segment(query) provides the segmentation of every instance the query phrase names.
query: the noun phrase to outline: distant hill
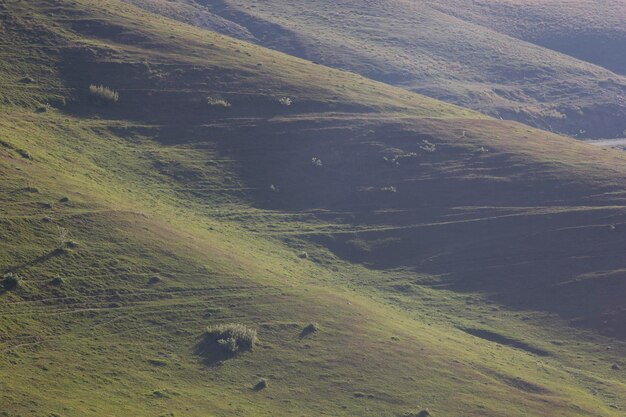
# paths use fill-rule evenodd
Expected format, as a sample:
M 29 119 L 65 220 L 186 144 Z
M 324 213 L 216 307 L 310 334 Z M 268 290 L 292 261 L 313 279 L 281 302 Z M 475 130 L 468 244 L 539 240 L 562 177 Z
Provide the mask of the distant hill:
M 550 1 L 530 0 L 519 1 L 503 0 L 486 0 L 474 1 L 472 7 L 468 7 L 469 2 L 465 0 L 450 0 L 442 2 L 431 2 L 432 6 L 467 21 L 491 28 L 497 31 L 571 56 L 603 67 L 618 74 L 626 75 L 626 56 L 623 52 L 626 41 L 626 2 L 619 0 L 597 0 L 591 1 L 569 0 Z
M 159 0 L 125 0 L 185 22 L 256 42 L 261 45 L 326 65 L 355 72 L 364 76 L 477 110 L 495 117 L 520 121 L 537 127 L 580 137 L 620 137 L 626 129 L 626 82 L 620 50 L 623 43 L 623 2 L 602 3 L 558 2 L 546 7 L 540 2 L 530 0 L 519 5 L 504 1 L 474 1 L 466 0 L 437 2 L 389 1 L 356 2 L 352 0 L 328 1 L 302 1 L 178 0 L 174 2 Z M 216 19 L 231 22 L 229 27 L 214 23 Z

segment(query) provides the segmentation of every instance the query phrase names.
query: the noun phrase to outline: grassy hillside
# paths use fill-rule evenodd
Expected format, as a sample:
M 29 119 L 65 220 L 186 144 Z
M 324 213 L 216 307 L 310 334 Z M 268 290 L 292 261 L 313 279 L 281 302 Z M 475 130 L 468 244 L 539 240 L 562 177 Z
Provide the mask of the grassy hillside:
M 4 280 L 0 300 L 0 400 L 3 415 L 114 416 L 120 415 L 253 416 L 412 416 L 427 408 L 433 416 L 589 416 L 620 416 L 626 407 L 625 348 L 617 324 L 597 323 L 598 317 L 623 318 L 623 301 L 595 299 L 602 291 L 620 291 L 620 255 L 611 252 L 606 267 L 571 261 L 572 274 L 555 274 L 561 265 L 535 264 L 534 277 L 519 269 L 501 271 L 501 281 L 488 275 L 503 257 L 522 257 L 511 266 L 531 264 L 540 250 L 576 243 L 585 254 L 604 248 L 588 236 L 606 231 L 612 243 L 619 246 L 623 155 L 473 113 L 411 93 L 157 17 L 117 2 L 36 0 L 1 5 L 0 132 L 0 270 Z M 206 327 L 239 322 L 257 330 L 259 341 L 252 351 L 217 362 L 215 357 L 199 355 L 197 346 Z M 553 314 L 540 297 L 548 289 L 575 280 L 585 286 L 586 304 Z M 507 296 L 516 282 L 539 301 L 526 304 Z M 557 306 L 569 306 L 567 290 L 552 297 Z M 572 314 L 582 326 L 570 327 Z M 256 388 L 261 377 L 268 386 Z
M 585 54 L 554 46 L 566 41 L 605 56 L 621 57 L 621 37 L 611 34 L 621 30 L 619 9 L 614 18 L 604 19 L 614 8 L 592 4 L 564 23 L 573 36 L 597 7 L 603 11 L 594 22 L 603 21 L 615 30 L 596 25 L 602 39 L 610 37 L 612 47 L 581 46 L 593 41 L 579 38 L 568 40 L 549 32 L 562 18 L 562 12 L 575 7 L 526 7 L 521 11 L 516 7 L 501 7 L 505 12 L 497 13 L 490 6 L 493 2 L 450 1 L 440 2 L 391 1 L 359 2 L 352 0 L 306 2 L 222 0 L 218 1 L 176 0 L 125 0 L 128 2 L 185 22 L 232 35 L 315 62 L 353 72 L 449 102 L 465 106 L 495 117 L 516 120 L 544 129 L 581 137 L 621 137 L 626 127 L 626 108 L 624 104 L 626 79 L 610 70 L 580 60 Z M 525 24 L 545 28 L 543 40 L 533 45 L 535 38 L 516 35 L 513 31 Z M 226 29 L 213 22 L 217 17 L 233 23 Z M 604 61 L 588 60 L 593 63 L 604 65 Z M 527 14 L 520 19 L 517 12 Z M 567 56 L 554 50 L 574 55 Z
M 623 52 L 626 41 L 626 4 L 620 0 L 604 1 L 592 1 L 564 0 L 545 2 L 537 0 L 515 1 L 506 0 L 484 1 L 475 1 L 472 7 L 468 7 L 468 2 L 463 0 L 453 0 L 444 2 L 432 2 L 434 7 L 465 20 L 482 25 L 523 40 L 528 41 L 606 68 L 618 74 L 626 75 L 626 57 Z

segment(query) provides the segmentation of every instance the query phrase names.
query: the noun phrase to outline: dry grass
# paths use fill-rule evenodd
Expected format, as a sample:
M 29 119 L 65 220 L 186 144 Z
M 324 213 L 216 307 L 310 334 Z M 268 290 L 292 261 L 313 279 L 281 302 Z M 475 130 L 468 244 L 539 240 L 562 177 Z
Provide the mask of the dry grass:
M 206 99 L 206 103 L 211 107 L 227 109 L 231 107 L 231 103 L 224 99 L 216 97 L 210 96 L 209 95 Z
M 93 96 L 104 101 L 108 102 L 112 102 L 114 103 L 119 101 L 119 93 L 108 87 L 101 85 L 98 86 L 94 85 L 89 85 L 89 93 Z
M 242 324 L 226 324 L 207 328 L 198 346 L 198 353 L 204 356 L 209 356 L 217 352 L 227 355 L 234 355 L 243 352 L 252 350 L 257 342 L 257 331 Z

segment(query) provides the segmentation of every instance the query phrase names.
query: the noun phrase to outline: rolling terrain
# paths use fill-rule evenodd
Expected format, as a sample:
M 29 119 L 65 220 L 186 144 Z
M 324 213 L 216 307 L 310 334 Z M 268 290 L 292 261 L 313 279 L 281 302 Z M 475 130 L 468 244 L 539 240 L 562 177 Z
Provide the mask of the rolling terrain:
M 125 0 L 130 3 L 184 22 L 217 31 L 325 65 L 350 71 L 432 97 L 467 107 L 495 117 L 519 121 L 542 129 L 584 138 L 604 138 L 621 137 L 626 129 L 626 80 L 621 66 L 625 12 L 623 1 L 599 2 L 562 1 L 549 3 L 531 0 L 513 5 L 507 1 L 473 1 L 467 0 L 433 1 L 387 0 L 367 1 L 341 0 L 308 1 L 178 0 Z
M 0 294 L 0 414 L 11 416 L 321 416 L 621 416 L 626 408 L 624 268 L 626 155 L 479 113 L 166 18 L 117 0 L 30 1 L 0 3 L 0 267 L 5 284 Z M 198 344 L 206 327 L 239 322 L 257 330 L 259 341 L 252 351 L 218 362 L 198 354 Z M 8 276 L 20 278 L 15 286 L 6 286 Z M 104 98 L 93 91 L 116 91 Z M 257 390 L 260 377 L 268 384 Z
M 618 74 L 626 75 L 626 57 L 623 52 L 626 41 L 626 3 L 620 0 L 598 1 L 561 0 L 546 2 L 537 0 L 513 1 L 509 0 L 479 1 L 474 2 L 473 7 L 467 7 L 469 2 L 461 0 L 431 3 L 434 7 L 468 21 L 488 27 L 500 32 L 574 57 L 606 68 Z

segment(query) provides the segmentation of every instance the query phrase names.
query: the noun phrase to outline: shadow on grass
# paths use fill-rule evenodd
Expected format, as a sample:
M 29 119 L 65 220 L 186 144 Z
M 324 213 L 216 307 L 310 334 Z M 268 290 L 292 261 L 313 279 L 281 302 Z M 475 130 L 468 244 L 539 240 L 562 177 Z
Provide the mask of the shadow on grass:
M 532 354 L 543 357 L 552 355 L 547 351 L 530 345 L 522 341 L 510 338 L 505 336 L 485 329 L 467 328 L 461 328 L 461 330 L 469 334 L 482 339 L 503 345 L 508 346 L 525 351 Z
M 225 348 L 224 346 L 218 342 L 219 337 L 211 334 L 206 333 L 201 336 L 195 347 L 194 353 L 202 358 L 202 363 L 209 367 L 216 367 L 221 365 L 225 361 L 233 358 L 237 356 L 240 352 L 234 352 Z
M 67 253 L 66 249 L 61 248 L 57 248 L 53 250 L 30 261 L 25 262 L 19 265 L 11 267 L 3 271 L 2 270 L 2 274 L 11 273 L 16 273 L 25 268 L 35 266 L 44 263 L 53 258 L 59 257 Z
M 265 378 L 261 378 L 258 382 L 252 389 L 252 390 L 257 392 L 265 389 L 268 387 L 268 383 L 266 379 Z
M 317 332 L 319 329 L 318 325 L 314 323 L 312 323 L 308 325 L 300 332 L 299 337 L 301 339 L 303 339 Z

